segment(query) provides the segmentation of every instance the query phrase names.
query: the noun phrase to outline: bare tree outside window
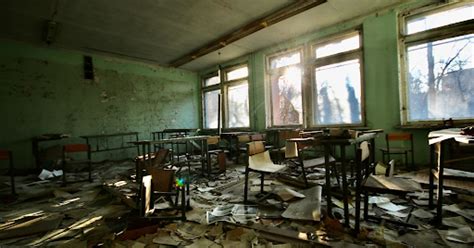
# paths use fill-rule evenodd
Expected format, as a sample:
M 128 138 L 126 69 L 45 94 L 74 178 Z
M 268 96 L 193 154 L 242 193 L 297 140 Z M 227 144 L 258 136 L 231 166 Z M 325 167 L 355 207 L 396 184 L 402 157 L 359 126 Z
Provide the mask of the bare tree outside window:
M 474 117 L 474 34 L 446 39 L 414 46 L 408 48 L 408 81 L 409 121 L 453 119 L 469 119 Z

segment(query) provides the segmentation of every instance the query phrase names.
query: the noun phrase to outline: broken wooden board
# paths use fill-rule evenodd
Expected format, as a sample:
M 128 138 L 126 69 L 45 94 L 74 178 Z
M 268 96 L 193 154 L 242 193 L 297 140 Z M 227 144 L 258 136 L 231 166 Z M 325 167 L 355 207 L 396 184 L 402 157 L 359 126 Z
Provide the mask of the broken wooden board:
M 24 236 L 40 233 L 46 232 L 57 228 L 64 217 L 62 214 L 51 213 L 39 216 L 35 216 L 34 218 L 25 218 L 28 220 L 22 220 L 22 219 L 12 222 L 8 222 L 0 226 L 0 240 L 5 239 Z
M 402 192 L 407 192 L 422 191 L 420 184 L 412 180 L 403 178 L 395 177 L 386 177 L 383 175 L 370 175 L 367 179 L 364 185 L 366 187 L 371 187 L 385 189 Z
M 304 199 L 291 203 L 288 207 L 284 213 L 283 211 L 282 217 L 290 219 L 305 220 L 320 221 L 321 215 L 321 198 L 322 186 L 316 186 L 309 189 L 303 191 L 302 194 L 306 196 Z

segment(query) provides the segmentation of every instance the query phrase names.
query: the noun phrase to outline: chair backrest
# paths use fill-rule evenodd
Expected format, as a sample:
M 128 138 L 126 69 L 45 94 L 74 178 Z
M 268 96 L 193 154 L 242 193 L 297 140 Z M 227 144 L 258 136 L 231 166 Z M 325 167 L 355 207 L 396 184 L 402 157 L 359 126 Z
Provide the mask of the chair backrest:
M 238 143 L 247 143 L 251 141 L 251 136 L 248 134 L 242 134 L 237 136 Z
M 0 150 L 0 160 L 11 160 L 11 152 L 7 150 Z
M 85 144 L 67 144 L 63 146 L 63 151 L 66 153 L 83 152 L 89 152 L 89 145 Z
M 211 136 L 207 138 L 207 144 L 210 145 L 217 145 L 219 143 L 220 139 L 220 137 L 218 136 Z
M 265 135 L 260 133 L 256 133 L 258 134 L 252 134 L 250 137 L 251 141 L 265 141 Z
M 154 191 L 163 192 L 170 192 L 173 187 L 175 176 L 175 171 L 170 169 L 156 168 L 155 168 L 148 170 L 148 171 L 152 178 L 152 182 Z
M 255 141 L 247 143 L 247 151 L 249 156 L 251 156 L 255 154 L 261 153 L 265 151 L 265 147 L 263 141 Z
M 410 142 L 411 149 L 413 149 L 413 134 L 411 133 L 403 132 L 399 132 L 397 133 L 390 133 L 386 134 L 386 142 L 387 148 L 389 148 L 391 142 Z
M 169 153 L 169 149 L 161 148 L 163 149 L 160 149 L 156 152 L 155 152 L 152 164 L 154 165 L 152 166 L 160 166 L 165 163 L 166 158 L 167 158 Z

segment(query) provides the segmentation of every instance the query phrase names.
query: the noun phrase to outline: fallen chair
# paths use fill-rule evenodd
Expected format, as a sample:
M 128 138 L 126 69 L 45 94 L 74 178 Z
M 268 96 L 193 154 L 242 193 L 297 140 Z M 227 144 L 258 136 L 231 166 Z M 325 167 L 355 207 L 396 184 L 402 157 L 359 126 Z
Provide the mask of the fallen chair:
M 185 182 L 181 179 L 176 179 L 174 170 L 159 168 L 150 168 L 149 171 L 150 175 L 143 176 L 141 182 L 139 202 L 139 211 L 141 217 L 160 219 L 179 220 L 185 220 L 186 218 L 186 187 L 189 182 Z M 173 215 L 157 215 L 155 208 L 155 204 L 158 199 L 163 199 L 169 202 L 172 209 L 177 212 Z

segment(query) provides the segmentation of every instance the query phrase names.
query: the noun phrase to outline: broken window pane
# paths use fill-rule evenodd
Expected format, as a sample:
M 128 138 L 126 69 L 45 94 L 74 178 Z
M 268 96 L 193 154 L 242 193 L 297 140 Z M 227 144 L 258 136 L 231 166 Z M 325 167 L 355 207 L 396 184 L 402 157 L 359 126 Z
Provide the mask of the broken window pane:
M 469 119 L 474 118 L 474 85 L 473 81 L 474 75 L 474 34 L 470 34 L 464 36 L 456 37 L 407 47 L 408 76 L 407 74 L 408 85 L 407 89 L 408 97 L 408 121 L 455 119 Z
M 361 123 L 361 91 L 360 68 L 360 63 L 359 59 L 352 60 L 320 67 L 315 69 L 316 95 L 315 103 L 314 122 L 318 125 L 353 124 L 357 124 Z
M 220 77 L 216 75 L 217 76 L 210 77 L 205 79 L 204 82 L 204 86 L 208 86 L 215 85 L 220 83 Z
M 217 128 L 218 126 L 218 106 L 219 100 L 218 102 L 220 90 L 215 90 L 213 91 L 205 92 L 204 95 L 203 104 L 204 108 L 203 110 L 204 128 Z
M 299 64 L 301 59 L 300 58 L 300 52 L 294 52 L 296 53 L 287 54 L 273 58 L 270 61 L 270 68 L 273 69 L 280 68 L 286 66 L 297 64 Z
M 230 128 L 245 127 L 249 127 L 249 116 L 248 93 L 248 84 L 245 80 L 245 83 L 233 86 L 229 86 L 227 94 L 228 100 L 228 112 L 227 110 L 228 118 L 228 127 Z
M 474 19 L 474 4 L 472 3 L 467 5 L 427 15 L 417 16 L 407 19 L 407 34 L 412 34 L 436 28 L 469 20 Z
M 324 45 L 320 46 L 318 46 L 315 51 L 316 58 L 321 58 L 340 53 L 345 52 L 352 50 L 358 49 L 360 46 L 360 38 L 358 33 L 355 34 L 345 38 L 341 38 L 343 39 Z
M 244 78 L 248 76 L 248 69 L 246 65 L 245 67 L 243 67 L 227 72 L 227 79 L 228 81 L 237 79 Z
M 271 75 L 271 89 L 273 125 L 295 125 L 302 124 L 303 120 L 302 101 L 302 94 L 301 90 L 302 84 L 302 77 L 301 68 L 294 66 L 292 66 L 278 71 Z

